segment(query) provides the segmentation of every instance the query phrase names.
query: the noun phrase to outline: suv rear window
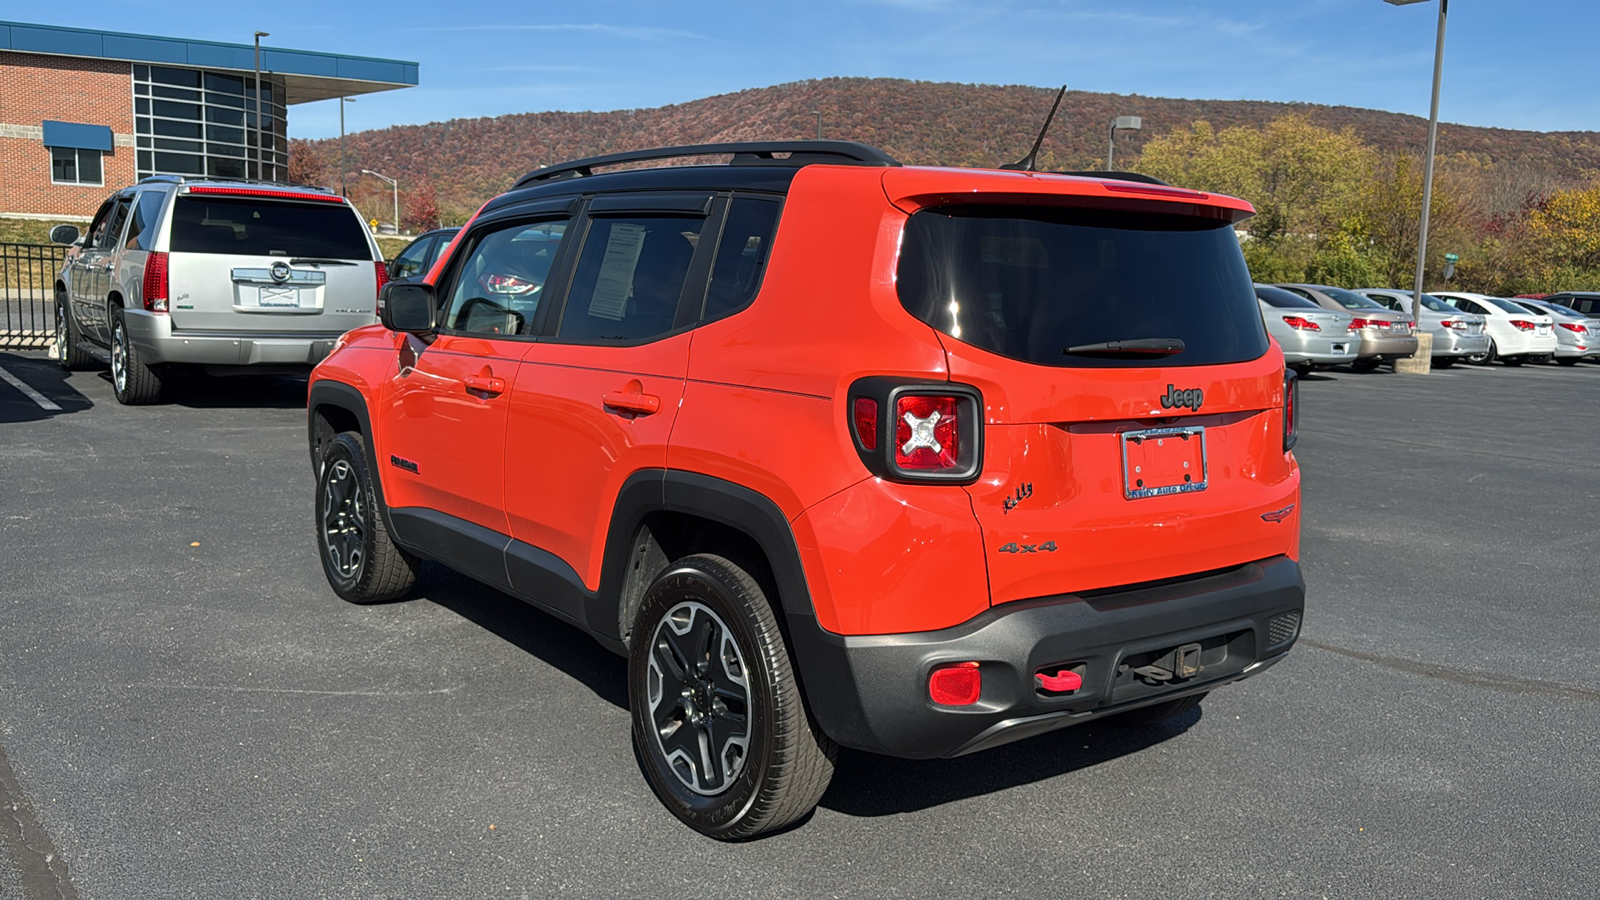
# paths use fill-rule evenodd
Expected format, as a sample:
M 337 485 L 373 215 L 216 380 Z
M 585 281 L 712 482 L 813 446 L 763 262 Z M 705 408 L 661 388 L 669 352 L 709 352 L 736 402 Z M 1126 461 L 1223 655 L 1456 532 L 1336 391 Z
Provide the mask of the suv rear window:
M 324 202 L 302 203 L 241 198 L 184 195 L 177 198 L 172 216 L 171 247 L 173 252 L 328 258 L 344 260 L 371 260 L 373 256 L 361 222 L 351 209 L 342 204 Z
M 897 278 L 901 303 L 916 318 L 965 343 L 1020 361 L 1056 367 L 1131 367 L 1213 365 L 1259 358 L 1269 347 L 1252 281 L 1232 228 L 1227 223 L 1195 217 L 1087 209 L 961 206 L 927 209 L 913 215 L 906 226 Z M 1179 339 L 1183 351 L 1163 356 L 1066 354 L 1068 348 L 1143 339 Z

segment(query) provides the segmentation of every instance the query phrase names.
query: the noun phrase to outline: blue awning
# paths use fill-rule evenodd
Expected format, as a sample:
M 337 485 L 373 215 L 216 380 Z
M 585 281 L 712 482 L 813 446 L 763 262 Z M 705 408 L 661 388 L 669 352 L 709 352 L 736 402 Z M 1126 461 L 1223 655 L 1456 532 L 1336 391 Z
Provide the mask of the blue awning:
M 87 149 L 111 152 L 113 145 L 113 134 L 111 128 L 107 126 L 56 121 L 43 121 L 43 144 L 48 147 Z

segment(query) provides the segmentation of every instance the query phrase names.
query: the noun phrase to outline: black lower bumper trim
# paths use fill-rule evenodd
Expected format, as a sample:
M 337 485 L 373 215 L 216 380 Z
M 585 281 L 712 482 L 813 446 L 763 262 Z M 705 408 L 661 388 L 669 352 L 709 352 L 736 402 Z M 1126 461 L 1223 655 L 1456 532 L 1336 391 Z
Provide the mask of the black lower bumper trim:
M 1295 633 L 1273 645 L 1271 621 L 1287 613 L 1303 613 L 1304 585 L 1298 565 L 1286 557 L 1276 557 L 1196 579 L 1089 597 L 1070 595 L 1006 603 L 951 629 L 911 634 L 848 636 L 823 631 L 810 617 L 789 615 L 787 625 L 799 659 L 808 702 L 823 731 L 844 746 L 906 758 L 948 757 L 968 753 L 1108 715 L 1204 691 L 1253 675 L 1279 660 L 1294 643 Z M 938 706 L 928 698 L 928 675 L 937 665 L 977 661 L 983 678 L 979 702 L 965 707 Z M 1081 688 L 1057 695 L 1040 689 L 1034 673 L 1061 668 L 1082 673 Z M 1163 669 L 1177 650 L 1200 667 L 1186 676 Z

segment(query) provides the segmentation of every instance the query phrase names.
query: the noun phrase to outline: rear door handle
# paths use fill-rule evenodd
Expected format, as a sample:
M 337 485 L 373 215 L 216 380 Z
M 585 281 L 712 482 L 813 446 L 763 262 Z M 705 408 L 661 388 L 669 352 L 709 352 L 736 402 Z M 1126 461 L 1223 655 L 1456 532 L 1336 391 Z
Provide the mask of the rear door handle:
M 504 393 L 506 386 L 504 379 L 482 375 L 478 376 L 468 376 L 464 378 L 464 386 L 469 391 L 481 393 L 492 396 Z
M 627 411 L 642 415 L 650 415 L 659 412 L 661 407 L 661 399 L 655 395 L 631 392 L 609 392 L 603 395 L 604 405 L 611 408 Z

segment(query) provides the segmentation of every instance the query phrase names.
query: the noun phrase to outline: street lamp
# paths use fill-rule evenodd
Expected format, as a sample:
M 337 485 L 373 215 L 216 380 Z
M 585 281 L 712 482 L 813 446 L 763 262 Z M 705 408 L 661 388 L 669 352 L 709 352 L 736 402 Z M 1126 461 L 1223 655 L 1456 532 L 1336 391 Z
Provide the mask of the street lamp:
M 822 140 L 822 122 L 820 109 L 815 109 L 812 111 L 816 120 L 816 140 Z
M 345 144 L 345 103 L 356 102 L 354 98 L 340 97 L 340 140 L 339 144 L 340 176 L 340 196 L 347 196 L 346 179 Z
M 265 31 L 254 31 L 255 102 L 255 133 L 253 148 L 255 153 L 256 173 L 257 178 L 262 178 L 261 161 L 261 132 L 260 39 L 271 35 Z
M 1439 0 L 1439 10 L 1428 134 L 1425 155 L 1425 165 L 1417 263 L 1415 274 L 1412 307 L 1413 321 L 1421 325 L 1421 296 L 1424 286 L 1425 267 L 1437 131 L 1440 89 L 1448 0 Z M 1414 374 L 1427 374 L 1431 361 L 1431 335 L 1419 328 L 1417 334 L 1419 343 L 1418 350 L 1410 369 Z M 1412 5 L 1426 0 L 1384 0 L 1394 6 Z
M 361 173 L 372 175 L 382 180 L 390 185 L 393 190 L 393 219 L 396 235 L 400 235 L 400 230 L 398 216 L 398 181 L 371 170 L 363 169 Z
M 1106 171 L 1114 171 L 1113 163 L 1115 143 L 1115 135 L 1118 130 L 1142 130 L 1142 118 L 1135 116 L 1118 116 L 1112 122 L 1109 133 L 1108 152 L 1106 167 Z

